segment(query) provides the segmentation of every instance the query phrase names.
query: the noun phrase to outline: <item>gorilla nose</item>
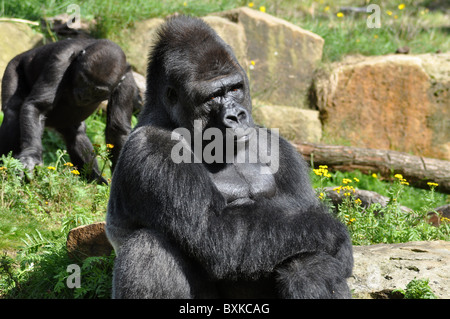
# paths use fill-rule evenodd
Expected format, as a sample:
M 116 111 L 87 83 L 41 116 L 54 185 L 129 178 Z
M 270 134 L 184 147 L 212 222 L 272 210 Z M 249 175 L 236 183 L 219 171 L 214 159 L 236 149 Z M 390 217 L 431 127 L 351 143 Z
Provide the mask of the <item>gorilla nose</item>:
M 248 121 L 248 114 L 247 110 L 241 107 L 232 107 L 234 108 L 226 109 L 224 111 L 223 117 L 223 122 L 226 127 L 229 128 L 234 128 L 240 126 L 248 126 L 249 122 Z

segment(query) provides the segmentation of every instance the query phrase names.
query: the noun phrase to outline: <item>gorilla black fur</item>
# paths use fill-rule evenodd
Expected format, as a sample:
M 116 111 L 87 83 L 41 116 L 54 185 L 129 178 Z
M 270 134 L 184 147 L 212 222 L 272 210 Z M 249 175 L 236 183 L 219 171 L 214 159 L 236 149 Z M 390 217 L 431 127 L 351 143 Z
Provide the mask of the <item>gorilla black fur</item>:
M 228 298 L 265 297 L 288 298 L 350 298 L 350 292 L 345 280 L 351 275 L 353 263 L 351 242 L 346 227 L 330 215 L 326 208 L 318 201 L 310 184 L 307 165 L 287 141 L 279 137 L 278 169 L 267 175 L 260 174 L 258 170 L 267 166 L 261 160 L 257 163 L 205 163 L 175 163 L 171 156 L 172 149 L 179 141 L 173 139 L 172 130 L 182 127 L 194 134 L 194 120 L 201 120 L 203 131 L 214 126 L 222 131 L 254 128 L 248 79 L 229 46 L 202 20 L 183 16 L 169 19 L 159 32 L 159 37 L 149 58 L 147 81 L 146 104 L 138 123 L 123 148 L 113 177 L 107 215 L 107 235 L 117 254 L 113 277 L 113 298 Z M 236 133 L 235 139 L 245 146 L 243 152 L 254 152 L 249 145 L 258 134 Z

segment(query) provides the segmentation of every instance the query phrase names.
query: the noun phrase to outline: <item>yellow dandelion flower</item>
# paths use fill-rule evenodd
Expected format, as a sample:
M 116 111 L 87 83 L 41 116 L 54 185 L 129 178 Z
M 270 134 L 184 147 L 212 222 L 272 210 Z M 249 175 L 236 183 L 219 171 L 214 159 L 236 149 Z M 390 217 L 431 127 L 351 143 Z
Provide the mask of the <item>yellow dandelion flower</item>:
M 251 3 L 248 3 L 248 5 L 250 8 L 254 7 L 254 3 L 253 2 L 249 2 Z
M 361 181 L 357 178 L 355 177 L 353 178 L 355 182 L 359 182 Z
M 324 9 L 325 12 L 329 11 L 330 7 L 328 6 L 327 5 Z
M 344 178 L 342 181 L 343 185 L 344 184 L 352 183 L 352 180 L 350 179 Z
M 345 17 L 343 16 L 345 15 L 341 12 L 339 12 L 335 15 L 339 18 Z
M 378 39 L 379 36 L 375 34 L 374 37 L 374 39 Z
M 401 3 L 403 4 L 399 4 L 398 7 L 399 10 L 403 10 L 405 8 L 405 4 Z
M 432 182 L 428 182 L 427 185 L 429 185 L 431 187 L 436 187 L 439 185 L 436 183 Z
M 361 199 L 357 198 L 358 199 L 355 199 L 354 203 L 355 201 L 355 204 L 359 205 L 363 204 L 362 203 Z
M 409 185 L 409 183 L 405 181 L 401 181 L 401 184 L 404 185 Z
M 184 2 L 183 5 L 184 6 L 186 7 L 187 6 L 187 2 Z
M 106 146 L 109 150 L 110 149 L 114 148 L 114 145 L 112 144 L 106 144 Z
M 255 66 L 255 62 L 256 61 L 252 60 L 250 61 L 251 65 Z
M 322 199 L 320 200 L 324 199 L 325 196 L 324 193 L 321 192 L 319 195 L 319 199 Z
M 404 179 L 402 178 L 404 177 L 400 174 L 396 174 L 395 173 L 394 178 L 396 178 L 400 180 Z
M 266 12 L 266 7 L 264 6 L 260 6 L 259 9 L 261 12 Z
M 68 162 L 64 164 L 64 166 L 73 167 L 74 165 L 70 162 Z
M 441 222 L 448 222 L 446 223 L 450 222 L 450 219 L 446 217 L 441 217 Z
M 391 16 L 393 13 L 392 11 L 388 10 L 386 12 L 387 15 Z
M 378 178 L 377 174 L 373 173 L 371 176 L 376 179 Z
M 47 169 L 50 170 L 56 170 L 56 168 L 52 166 L 48 166 Z
M 80 172 L 77 170 L 72 170 L 71 173 L 75 175 L 80 175 Z

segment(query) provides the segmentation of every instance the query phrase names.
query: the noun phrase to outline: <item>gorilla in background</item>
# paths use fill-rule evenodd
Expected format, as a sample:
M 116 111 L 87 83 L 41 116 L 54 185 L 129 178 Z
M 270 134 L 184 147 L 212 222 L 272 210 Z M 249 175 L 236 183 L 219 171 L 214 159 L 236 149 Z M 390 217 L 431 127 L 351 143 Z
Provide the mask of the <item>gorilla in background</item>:
M 201 123 L 201 134 L 211 128 L 235 131 L 233 155 L 256 153 L 254 139 L 260 140 L 251 116 L 251 104 L 248 79 L 229 46 L 202 20 L 182 16 L 169 19 L 159 31 L 159 37 L 149 58 L 147 81 L 146 104 L 140 116 L 138 124 L 125 144 L 113 175 L 107 214 L 107 235 L 117 254 L 113 275 L 113 298 L 351 298 L 346 280 L 351 274 L 353 265 L 352 246 L 346 227 L 330 215 L 317 199 L 310 183 L 307 165 L 291 145 L 281 137 L 276 136 L 279 143 L 278 169 L 262 174 L 270 166 L 260 155 L 257 162 L 221 161 L 200 161 L 197 156 L 189 156 L 194 161 L 174 161 L 173 156 L 181 140 L 192 155 L 196 146 L 185 136 L 196 135 L 196 124 Z M 270 153 L 272 146 L 256 144 Z M 218 147 L 214 156 L 224 156 Z
M 107 40 L 81 39 L 68 39 L 42 46 L 20 54 L 10 61 L 5 71 L 2 83 L 2 109 L 4 117 L 0 130 L 0 156 L 11 152 L 23 163 L 25 168 L 32 170 L 35 165 L 42 164 L 42 135 L 44 126 L 52 127 L 64 137 L 72 163 L 86 174 L 87 179 L 107 183 L 100 175 L 93 147 L 86 134 L 86 127 L 84 120 L 96 110 L 101 101 L 108 99 L 106 134 L 106 143 L 115 145 L 111 153 L 113 169 L 123 144 L 131 129 L 131 118 L 134 104 L 138 103 L 139 97 L 138 89 L 123 51 L 117 44 Z

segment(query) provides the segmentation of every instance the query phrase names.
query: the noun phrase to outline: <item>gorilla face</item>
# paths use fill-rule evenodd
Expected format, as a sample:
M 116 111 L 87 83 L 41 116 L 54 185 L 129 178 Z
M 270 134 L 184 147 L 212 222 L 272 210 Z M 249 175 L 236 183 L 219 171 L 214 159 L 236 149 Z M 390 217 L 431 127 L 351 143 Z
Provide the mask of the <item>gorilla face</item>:
M 107 99 L 113 91 L 124 79 L 124 74 L 128 71 L 125 57 L 122 51 L 116 45 L 112 45 L 110 50 L 106 51 L 101 48 L 103 44 L 102 40 L 82 50 L 77 56 L 73 68 L 73 96 L 78 105 L 87 105 L 91 103 L 97 103 Z M 107 65 L 117 65 L 117 67 L 104 67 Z
M 185 127 L 192 130 L 192 126 L 195 120 L 200 120 L 202 123 L 202 130 L 212 127 L 221 129 L 225 138 L 226 129 L 231 129 L 234 133 L 237 140 L 246 141 L 249 137 L 249 128 L 255 127 L 251 115 L 251 106 L 246 101 L 246 89 L 242 75 L 236 72 L 234 73 L 195 83 L 191 93 L 195 97 L 192 101 L 185 90 L 178 90 L 174 87 L 168 86 L 166 93 L 168 110 L 177 114 L 183 114 L 178 123 L 179 127 Z
M 230 47 L 210 28 L 203 25 L 199 29 L 199 24 L 182 18 L 169 21 L 168 25 L 160 31 L 160 38 L 163 39 L 153 51 L 159 54 L 152 56 L 148 74 L 162 74 L 162 80 L 157 83 L 149 77 L 148 82 L 147 100 L 155 101 L 161 98 L 158 94 L 162 95 L 162 105 L 170 123 L 171 128 L 184 127 L 193 133 L 194 127 L 194 121 L 201 121 L 202 131 L 212 127 L 220 129 L 225 137 L 227 129 L 233 131 L 236 141 L 245 141 L 249 139 L 255 125 L 251 116 L 251 101 L 248 80 L 245 72 L 239 64 Z M 156 114 L 161 111 L 155 108 L 146 111 Z M 176 28 L 172 24 L 183 23 L 183 28 Z M 189 46 L 184 51 L 179 48 Z M 196 34 L 196 38 L 192 38 L 192 33 Z

